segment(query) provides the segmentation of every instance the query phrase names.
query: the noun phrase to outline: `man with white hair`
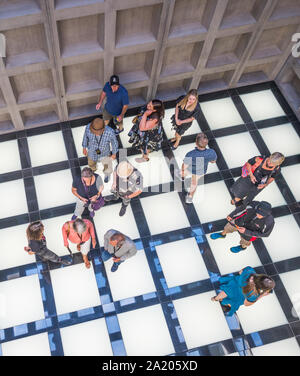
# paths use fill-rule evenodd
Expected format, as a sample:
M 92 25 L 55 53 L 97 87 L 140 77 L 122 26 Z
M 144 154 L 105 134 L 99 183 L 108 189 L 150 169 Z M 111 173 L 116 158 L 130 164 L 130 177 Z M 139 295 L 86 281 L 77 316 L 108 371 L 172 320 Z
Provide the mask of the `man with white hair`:
M 105 201 L 109 201 L 118 200 L 120 197 L 122 200 L 122 206 L 119 215 L 122 216 L 124 215 L 129 204 L 132 198 L 136 197 L 142 193 L 143 187 L 143 177 L 140 171 L 135 168 L 126 160 L 119 163 L 119 165 L 115 168 L 113 176 L 113 184 L 111 190 L 114 196 L 105 198 Z
M 69 221 L 64 224 L 62 228 L 63 239 L 64 241 L 64 246 L 68 248 L 69 246 L 69 241 L 72 243 L 77 245 L 77 251 L 81 252 L 86 268 L 90 268 L 90 263 L 88 259 L 88 254 L 90 250 L 91 242 L 94 249 L 96 246 L 96 240 L 94 228 L 93 224 L 89 220 L 77 218 L 75 221 Z

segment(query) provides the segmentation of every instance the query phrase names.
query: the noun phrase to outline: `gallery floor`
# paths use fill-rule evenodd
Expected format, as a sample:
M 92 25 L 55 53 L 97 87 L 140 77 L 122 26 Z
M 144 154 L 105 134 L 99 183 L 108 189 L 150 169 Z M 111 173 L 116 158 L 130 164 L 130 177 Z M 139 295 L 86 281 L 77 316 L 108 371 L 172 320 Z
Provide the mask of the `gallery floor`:
M 173 153 L 167 141 L 173 134 L 169 120 L 174 111 L 174 103 L 168 103 L 164 122 L 165 140 L 162 150 L 150 155 L 151 162 L 139 165 L 135 162 L 136 152 L 130 149 L 127 135 L 133 117 L 128 116 L 125 121 L 125 130 L 119 138 L 121 148 L 128 148 L 129 159 L 144 175 L 145 190 L 140 197 L 133 200 L 124 217 L 119 217 L 120 201 L 105 205 L 95 216 L 94 222 L 98 240 L 97 248 L 89 253 L 93 266 L 87 271 L 79 253 L 75 254 L 74 264 L 64 267 L 47 264 L 24 252 L 26 241 L 25 230 L 29 222 L 39 219 L 43 221 L 49 248 L 68 260 L 69 256 L 63 245 L 61 227 L 72 215 L 74 208 L 74 197 L 71 192 L 72 179 L 87 162 L 82 153 L 81 143 L 86 121 L 52 125 L 0 136 L 0 355 L 15 355 L 237 355 L 300 355 L 300 179 L 300 125 L 274 82 L 200 96 L 201 115 L 185 135 L 179 148 Z M 257 197 L 272 203 L 276 227 L 269 238 L 257 240 L 245 251 L 234 255 L 228 248 L 239 243 L 239 236 L 234 234 L 221 241 L 211 241 L 209 234 L 222 229 L 227 215 L 232 211 L 229 189 L 233 182 L 240 174 L 241 166 L 252 156 L 268 154 L 279 150 L 286 156 L 281 176 Z M 259 272 L 271 275 L 276 281 L 275 292 L 250 307 L 242 307 L 234 317 L 226 317 L 219 304 L 209 299 L 217 293 L 219 276 L 236 273 L 246 266 L 252 266 Z M 174 164 L 168 163 L 174 156 L 179 167 L 186 153 L 194 148 L 195 135 L 203 130 L 210 139 L 210 147 L 217 151 L 218 163 L 210 166 L 204 182 L 198 188 L 193 205 L 185 205 L 184 194 L 178 189 L 178 181 L 174 181 Z M 111 228 L 121 231 L 135 240 L 138 250 L 137 255 L 121 265 L 116 274 L 110 271 L 111 261 L 103 263 L 101 256 L 104 233 Z M 109 194 L 111 181 L 105 185 L 104 195 Z

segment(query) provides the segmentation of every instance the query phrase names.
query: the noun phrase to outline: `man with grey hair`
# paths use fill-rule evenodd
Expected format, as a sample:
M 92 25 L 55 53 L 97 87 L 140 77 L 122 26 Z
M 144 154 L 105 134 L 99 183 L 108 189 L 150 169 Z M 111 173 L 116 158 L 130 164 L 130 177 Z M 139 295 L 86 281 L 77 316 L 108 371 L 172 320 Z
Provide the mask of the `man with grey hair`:
M 119 265 L 126 260 L 134 256 L 137 252 L 137 250 L 134 241 L 125 235 L 118 231 L 111 229 L 106 232 L 104 236 L 104 250 L 102 253 L 102 258 L 104 262 L 112 258 L 114 262 L 110 271 L 114 272 L 118 269 Z
M 94 228 L 93 224 L 89 220 L 77 218 L 75 221 L 69 221 L 64 224 L 62 228 L 62 233 L 65 247 L 69 248 L 69 242 L 77 245 L 77 251 L 81 252 L 86 268 L 90 268 L 90 263 L 88 259 L 88 254 L 90 250 L 91 242 L 94 249 L 96 246 L 96 240 Z
M 93 172 L 91 168 L 85 166 L 81 173 L 81 177 L 76 177 L 73 182 L 72 189 L 72 193 L 77 197 L 75 211 L 72 220 L 74 220 L 78 217 L 82 215 L 85 207 L 87 207 L 90 213 L 90 217 L 94 218 L 95 210 L 99 210 L 104 204 L 104 200 L 102 196 L 102 192 L 104 188 L 103 182 L 101 176 Z
M 276 177 L 278 177 L 281 171 L 280 165 L 282 164 L 285 158 L 284 155 L 278 152 L 275 152 L 268 157 L 262 156 L 254 157 L 248 160 L 242 168 L 242 175 L 233 185 L 230 189 L 234 197 L 231 201 L 233 205 L 246 207 L 248 203 L 252 201 L 261 191 L 274 181 Z
M 143 187 L 143 177 L 140 171 L 135 168 L 126 160 L 119 163 L 119 165 L 115 168 L 113 176 L 113 184 L 111 190 L 114 196 L 110 197 L 105 197 L 105 201 L 118 200 L 120 197 L 122 200 L 122 206 L 119 215 L 122 216 L 124 215 L 129 204 L 132 198 L 136 197 L 142 193 Z

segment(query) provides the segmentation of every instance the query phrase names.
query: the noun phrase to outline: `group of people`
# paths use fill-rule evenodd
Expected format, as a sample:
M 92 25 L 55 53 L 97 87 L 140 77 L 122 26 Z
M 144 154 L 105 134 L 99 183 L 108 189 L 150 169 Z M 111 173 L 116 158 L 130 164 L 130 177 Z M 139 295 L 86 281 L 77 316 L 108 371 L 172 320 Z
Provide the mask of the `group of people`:
M 71 219 L 62 226 L 63 244 L 72 255 L 69 244 L 74 244 L 81 253 L 86 267 L 90 269 L 90 263 L 87 256 L 91 246 L 96 247 L 95 233 L 92 219 L 97 211 L 107 202 L 121 199 L 122 203 L 119 215 L 123 217 L 132 198 L 139 196 L 143 190 L 143 175 L 127 159 L 121 160 L 113 170 L 113 161 L 117 159 L 119 148 L 117 135 L 124 131 L 123 120 L 129 104 L 128 93 L 125 87 L 120 84 L 119 77 L 114 75 L 105 85 L 96 108 L 98 111 L 104 103 L 103 118 L 98 117 L 86 126 L 82 143 L 83 153 L 88 158 L 88 167 L 83 168 L 80 176 L 74 179 L 71 192 L 77 197 L 75 211 Z M 229 233 L 238 232 L 240 236 L 240 244 L 229 249 L 234 253 L 244 251 L 258 238 L 268 237 L 274 229 L 274 221 L 271 204 L 265 201 L 254 201 L 255 197 L 264 189 L 275 180 L 280 173 L 280 167 L 285 157 L 278 151 L 269 156 L 256 156 L 248 160 L 242 168 L 242 175 L 231 187 L 232 198 L 231 203 L 236 208 L 226 217 L 227 223 L 222 232 L 210 234 L 211 240 L 224 239 Z M 234 314 L 241 305 L 249 306 L 273 291 L 275 284 L 274 280 L 266 275 L 257 274 L 253 268 L 247 266 L 237 276 L 220 277 L 220 293 L 211 300 L 221 302 L 223 310 L 230 315 Z M 128 134 L 132 147 L 140 151 L 142 155 L 135 160 L 139 163 L 149 162 L 149 153 L 160 150 L 163 139 L 163 120 L 165 111 L 163 102 L 155 98 L 144 106 L 133 120 L 133 124 Z M 180 169 L 175 172 L 175 176 L 183 181 L 191 176 L 190 184 L 184 201 L 191 205 L 200 179 L 206 174 L 209 163 L 217 163 L 217 153 L 208 146 L 208 137 L 203 133 L 199 133 L 196 138 L 195 149 L 186 154 Z M 191 89 L 187 95 L 179 97 L 176 103 L 175 114 L 170 118 L 176 135 L 170 142 L 172 150 L 177 149 L 184 134 L 191 126 L 194 120 L 198 118 L 200 110 L 197 91 Z M 117 230 L 110 229 L 104 236 L 104 249 L 102 253 L 103 262 L 113 258 L 112 272 L 116 271 L 121 263 L 137 253 L 134 241 Z M 38 220 L 27 227 L 28 246 L 24 249 L 30 254 L 37 254 L 41 259 L 63 264 L 69 264 L 47 248 L 43 224 Z M 103 198 L 102 193 L 104 186 L 102 177 L 96 173 L 98 161 L 103 165 L 104 182 L 108 183 L 113 173 L 113 178 L 110 196 Z M 86 207 L 91 219 L 80 219 Z

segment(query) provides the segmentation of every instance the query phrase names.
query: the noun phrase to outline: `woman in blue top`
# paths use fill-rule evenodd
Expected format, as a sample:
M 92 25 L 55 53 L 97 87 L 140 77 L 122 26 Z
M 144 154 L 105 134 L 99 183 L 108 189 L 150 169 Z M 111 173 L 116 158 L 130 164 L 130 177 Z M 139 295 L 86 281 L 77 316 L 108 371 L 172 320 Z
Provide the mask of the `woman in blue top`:
M 221 291 L 218 295 L 212 298 L 213 301 L 219 301 L 221 304 L 223 309 L 230 317 L 238 310 L 241 305 L 250 306 L 263 297 L 268 295 L 273 290 L 275 286 L 274 280 L 268 276 L 263 274 L 256 274 L 255 270 L 248 266 L 239 272 L 239 276 L 231 276 L 221 277 L 219 281 L 221 285 L 220 287 Z

